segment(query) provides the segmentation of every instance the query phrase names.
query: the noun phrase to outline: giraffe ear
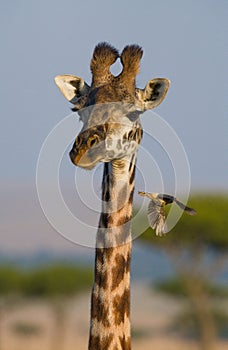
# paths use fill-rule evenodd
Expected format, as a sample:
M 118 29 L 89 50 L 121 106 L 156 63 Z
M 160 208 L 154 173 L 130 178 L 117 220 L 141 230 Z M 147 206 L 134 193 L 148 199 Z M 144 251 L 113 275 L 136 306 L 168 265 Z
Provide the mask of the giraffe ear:
M 168 79 L 162 78 L 154 78 L 156 79 L 149 80 L 144 90 L 138 89 L 137 91 L 139 100 L 143 110 L 147 110 L 152 109 L 159 105 L 164 99 L 166 95 L 170 85 L 170 81 Z
M 54 78 L 56 84 L 59 88 L 62 93 L 67 100 L 74 104 L 76 103 L 78 99 L 88 93 L 90 87 L 89 86 L 83 79 L 72 75 L 59 75 Z

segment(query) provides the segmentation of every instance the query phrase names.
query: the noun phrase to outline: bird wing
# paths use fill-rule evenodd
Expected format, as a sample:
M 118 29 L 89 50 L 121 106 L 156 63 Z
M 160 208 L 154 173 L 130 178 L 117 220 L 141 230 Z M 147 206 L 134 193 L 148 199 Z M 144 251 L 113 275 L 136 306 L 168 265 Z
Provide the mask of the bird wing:
M 156 230 L 156 235 L 162 236 L 161 235 L 165 233 L 166 233 L 165 214 L 164 207 L 164 203 L 162 200 L 156 199 L 155 200 L 154 198 L 150 200 L 148 207 L 148 213 L 147 211 L 148 219 L 149 223 L 152 228 Z
M 194 209 L 187 206 L 186 206 L 176 198 L 174 198 L 174 199 L 176 203 L 181 209 L 185 211 L 190 215 L 195 215 L 196 213 L 196 211 Z

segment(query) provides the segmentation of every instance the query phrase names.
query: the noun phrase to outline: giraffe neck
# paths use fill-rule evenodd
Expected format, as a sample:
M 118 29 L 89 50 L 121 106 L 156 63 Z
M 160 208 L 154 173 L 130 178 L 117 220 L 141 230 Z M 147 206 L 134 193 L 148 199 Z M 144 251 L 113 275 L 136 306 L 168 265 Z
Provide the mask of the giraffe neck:
M 95 279 L 92 293 L 91 308 L 91 322 L 90 329 L 89 350 L 131 350 L 130 321 L 130 269 L 131 247 L 131 238 L 130 221 L 132 213 L 132 205 L 134 186 L 136 154 L 134 154 L 131 160 L 117 160 L 104 164 L 102 203 L 102 209 L 97 236 L 95 266 Z

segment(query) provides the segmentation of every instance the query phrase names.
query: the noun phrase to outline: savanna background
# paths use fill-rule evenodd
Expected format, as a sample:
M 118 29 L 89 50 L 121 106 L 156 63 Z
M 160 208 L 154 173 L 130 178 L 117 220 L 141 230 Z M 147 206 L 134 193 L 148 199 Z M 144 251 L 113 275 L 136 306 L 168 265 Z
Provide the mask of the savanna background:
M 227 72 L 226 37 L 227 1 L 179 1 L 129 1 L 57 1 L 0 0 L 1 94 L 1 114 L 0 143 L 1 161 L 0 206 L 0 350 L 57 350 L 86 349 L 88 340 L 90 291 L 92 285 L 94 250 L 90 245 L 81 244 L 80 224 L 76 225 L 74 238 L 58 233 L 45 217 L 39 202 L 36 186 L 36 169 L 40 151 L 46 137 L 60 121 L 70 114 L 70 106 L 58 91 L 52 78 L 59 74 L 74 74 L 82 77 L 89 83 L 91 79 L 89 64 L 94 46 L 101 41 L 108 41 L 120 50 L 127 44 L 138 43 L 144 50 L 140 73 L 137 78 L 137 85 L 142 88 L 152 77 L 168 77 L 171 81 L 171 87 L 165 100 L 156 110 L 157 114 L 167 122 L 179 137 L 188 158 L 191 177 L 189 205 L 197 210 L 197 216 L 191 217 L 183 214 L 176 226 L 163 238 L 157 238 L 147 224 L 146 209 L 136 191 L 146 189 L 158 193 L 162 188 L 173 194 L 178 187 L 178 196 L 186 196 L 185 181 L 175 184 L 175 169 L 168 158 L 166 149 L 152 138 L 145 137 L 139 155 L 139 166 L 136 180 L 134 233 L 145 231 L 134 240 L 132 263 L 132 332 L 133 350 L 156 350 L 222 350 L 228 347 L 228 217 L 227 154 L 228 150 L 225 77 Z M 58 177 L 63 198 L 77 219 L 91 226 L 94 237 L 99 213 L 99 200 L 101 192 L 101 165 L 92 173 L 72 167 L 68 155 L 70 146 L 63 151 Z M 162 177 L 163 188 L 156 172 L 150 172 L 144 149 L 149 149 L 150 160 L 156 163 Z M 156 116 L 146 112 L 142 119 L 143 128 L 147 130 Z M 47 200 L 51 200 L 48 190 L 53 184 L 52 176 L 46 176 Z M 111 70 L 117 75 L 121 68 L 118 62 Z M 75 115 L 75 135 L 81 127 Z

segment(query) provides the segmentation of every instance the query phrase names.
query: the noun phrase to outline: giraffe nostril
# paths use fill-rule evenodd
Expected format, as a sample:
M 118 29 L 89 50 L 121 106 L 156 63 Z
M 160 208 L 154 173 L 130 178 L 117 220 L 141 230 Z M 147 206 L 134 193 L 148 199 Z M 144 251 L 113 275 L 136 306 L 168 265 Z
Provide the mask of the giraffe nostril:
M 70 158 L 73 163 L 74 163 L 74 159 L 75 159 L 77 153 L 75 148 L 73 145 L 73 147 L 69 153 Z
M 128 134 L 128 139 L 129 141 L 134 139 L 135 135 L 135 133 L 132 129 Z

